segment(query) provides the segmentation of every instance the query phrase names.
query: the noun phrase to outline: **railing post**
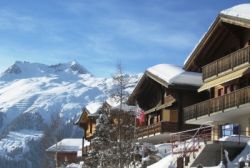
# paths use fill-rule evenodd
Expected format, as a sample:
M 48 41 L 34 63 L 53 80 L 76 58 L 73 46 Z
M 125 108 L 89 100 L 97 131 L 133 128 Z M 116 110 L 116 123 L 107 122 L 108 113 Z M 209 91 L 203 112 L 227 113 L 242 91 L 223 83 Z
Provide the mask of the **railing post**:
M 218 68 L 218 61 L 216 61 L 216 69 L 215 67 L 216 71 L 216 75 L 217 77 L 219 73 L 218 70 L 219 66 Z
M 148 125 L 146 129 L 147 129 L 148 138 L 149 136 L 149 126 Z
M 247 48 L 248 58 L 247 56 L 248 60 L 248 64 L 250 61 L 250 46 L 248 46 Z
M 225 96 L 223 96 L 222 98 L 221 96 L 222 106 L 222 110 L 224 113 L 225 107 Z

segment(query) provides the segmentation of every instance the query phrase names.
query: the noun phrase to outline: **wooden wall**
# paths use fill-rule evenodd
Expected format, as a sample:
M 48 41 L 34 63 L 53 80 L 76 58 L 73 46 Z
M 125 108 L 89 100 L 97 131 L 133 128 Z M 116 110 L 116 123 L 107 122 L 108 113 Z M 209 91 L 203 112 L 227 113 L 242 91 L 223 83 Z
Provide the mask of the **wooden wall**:
M 164 109 L 162 112 L 162 121 L 174 122 L 178 122 L 178 113 L 177 109 Z
M 60 166 L 71 163 L 76 163 L 78 161 L 77 158 L 77 152 L 70 152 L 72 153 L 64 152 L 58 152 L 57 155 L 57 165 Z
M 92 137 L 96 129 L 96 118 L 89 118 L 88 121 L 88 126 L 86 132 L 86 139 L 88 139 Z

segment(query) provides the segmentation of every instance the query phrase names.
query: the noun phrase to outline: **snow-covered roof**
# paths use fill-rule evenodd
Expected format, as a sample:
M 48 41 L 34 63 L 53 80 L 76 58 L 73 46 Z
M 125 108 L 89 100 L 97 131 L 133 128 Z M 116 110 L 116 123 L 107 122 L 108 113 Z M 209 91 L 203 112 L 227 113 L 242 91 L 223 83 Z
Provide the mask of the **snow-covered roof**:
M 111 106 L 111 109 L 119 109 L 120 107 L 120 102 L 115 100 L 114 98 L 109 98 L 106 100 L 107 101 L 105 102 Z M 137 107 L 135 106 L 127 105 L 126 103 L 122 103 L 122 110 L 125 111 L 129 112 L 130 111 L 136 111 Z
M 236 17 L 250 20 L 250 5 L 248 2 L 247 4 L 243 4 L 237 5 L 227 9 L 221 11 L 220 13 L 226 15 Z
M 80 150 L 81 150 L 82 146 L 82 139 L 80 138 L 67 138 L 69 139 L 64 139 L 57 143 L 52 146 L 45 151 L 49 152 L 76 152 Z M 84 146 L 88 146 L 89 144 L 89 143 L 86 139 L 84 142 Z
M 125 111 L 129 112 L 130 111 L 136 111 L 137 109 L 137 107 L 135 106 L 128 105 L 124 103 L 122 103 L 122 110 Z M 120 108 L 120 104 L 118 104 L 118 105 L 112 108 L 113 109 L 119 109 Z
M 107 101 L 106 102 L 109 106 L 114 107 L 118 106 L 119 104 L 119 102 L 113 98 L 109 98 L 105 100 Z
M 202 77 L 201 73 L 192 72 L 188 72 L 182 69 L 181 67 L 173 65 L 167 64 L 158 64 L 147 69 L 145 73 L 149 73 L 159 78 L 167 83 L 171 85 L 172 84 L 188 85 L 197 86 L 201 86 L 202 84 Z
M 94 114 L 102 107 L 103 103 L 101 102 L 92 102 L 90 103 L 85 107 L 89 113 L 89 114 L 93 115 Z

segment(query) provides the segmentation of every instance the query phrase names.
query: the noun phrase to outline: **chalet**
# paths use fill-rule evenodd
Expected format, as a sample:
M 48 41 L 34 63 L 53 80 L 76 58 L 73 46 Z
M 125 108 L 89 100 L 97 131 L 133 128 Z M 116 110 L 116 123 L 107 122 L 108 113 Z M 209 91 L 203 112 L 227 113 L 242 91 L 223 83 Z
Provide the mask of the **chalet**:
M 57 143 L 52 146 L 46 150 L 47 153 L 55 158 L 56 162 L 56 167 L 60 167 L 65 166 L 71 163 L 75 163 L 79 161 L 80 161 L 81 157 L 82 141 L 82 139 L 70 138 L 72 139 L 64 139 Z M 89 145 L 89 141 L 85 141 L 84 145 Z M 80 156 L 79 154 L 80 152 Z
M 196 93 L 198 88 L 201 86 L 202 82 L 201 74 L 196 72 L 188 72 L 184 71 L 181 67 L 176 66 L 167 64 L 160 64 L 154 66 L 147 69 L 130 96 L 128 102 L 130 104 L 139 106 L 144 112 L 144 116 L 145 120 L 143 126 L 138 127 L 137 132 L 137 137 L 141 139 L 155 143 L 159 143 L 159 141 L 166 141 L 166 138 L 170 135 L 168 134 L 196 127 L 193 125 L 187 124 L 183 124 L 183 107 L 187 106 L 199 101 L 201 99 L 203 99 L 204 95 Z M 156 135 L 158 136 L 151 136 Z
M 116 124 L 120 118 L 124 122 L 133 122 L 133 124 L 135 120 L 135 116 L 134 114 L 135 110 L 135 106 L 130 106 L 126 104 L 122 104 L 120 107 L 120 103 L 118 103 L 112 99 L 107 99 L 104 103 L 98 102 L 91 103 L 89 104 L 84 108 L 83 109 L 79 119 L 74 123 L 83 129 L 83 137 L 82 141 L 84 144 L 84 139 L 90 142 L 90 144 L 87 146 L 83 144 L 84 147 L 82 152 L 83 156 L 86 154 L 91 147 L 91 141 L 96 130 L 96 123 L 99 116 L 99 114 L 101 110 L 105 110 L 109 111 L 109 112 L 112 117 L 113 123 Z M 121 107 L 122 111 L 119 111 Z M 124 134 L 122 135 L 126 135 L 124 130 Z M 133 136 L 133 135 L 134 134 L 130 135 Z
M 81 114 L 79 118 L 75 123 L 77 125 L 82 128 L 84 132 L 83 133 L 83 137 L 85 137 L 85 139 L 90 140 L 92 138 L 94 131 L 95 133 L 96 125 L 96 120 L 98 117 L 98 111 L 104 106 L 106 106 L 107 105 L 100 102 L 89 103 L 85 108 L 84 107 Z
M 218 16 L 211 26 L 208 31 L 185 62 L 184 69 L 187 71 L 197 72 L 202 73 L 203 84 L 198 90 L 199 93 L 206 93 L 210 96 L 208 99 L 184 108 L 184 119 L 186 124 L 201 124 L 208 123 L 214 126 L 213 128 L 212 135 L 213 140 L 217 140 L 221 137 L 234 134 L 238 134 L 250 136 L 250 4 L 242 4 L 222 11 Z

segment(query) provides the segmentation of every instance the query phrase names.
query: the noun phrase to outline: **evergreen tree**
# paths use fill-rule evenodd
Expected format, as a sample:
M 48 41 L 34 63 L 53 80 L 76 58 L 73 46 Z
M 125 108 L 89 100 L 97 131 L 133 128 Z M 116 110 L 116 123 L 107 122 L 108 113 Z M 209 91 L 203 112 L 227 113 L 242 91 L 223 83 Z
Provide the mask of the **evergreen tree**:
M 99 116 L 97 120 L 96 130 L 93 136 L 94 137 L 91 142 L 92 150 L 90 151 L 88 159 L 85 161 L 87 166 L 93 168 L 100 166 L 101 167 L 106 168 L 113 167 L 113 166 L 116 161 L 117 160 L 115 155 L 114 154 L 116 153 L 114 148 L 115 146 L 116 140 L 113 136 L 114 131 L 111 118 L 108 110 L 103 108 L 99 113 Z

